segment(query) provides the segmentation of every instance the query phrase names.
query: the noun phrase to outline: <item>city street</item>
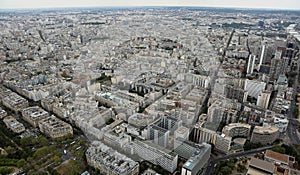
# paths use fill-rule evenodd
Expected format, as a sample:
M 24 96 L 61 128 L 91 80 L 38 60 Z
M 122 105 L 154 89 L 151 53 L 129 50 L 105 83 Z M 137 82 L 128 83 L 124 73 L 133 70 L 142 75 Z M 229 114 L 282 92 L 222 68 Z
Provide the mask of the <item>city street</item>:
M 293 116 L 295 108 L 296 102 L 297 91 L 299 74 L 300 66 L 300 58 L 298 58 L 297 71 L 298 72 L 296 76 L 295 77 L 295 81 L 293 86 L 294 90 L 293 95 L 293 99 L 291 103 L 290 108 L 288 115 L 289 123 L 287 130 L 288 137 L 289 137 L 292 144 L 300 144 L 300 140 L 299 138 L 297 129 L 299 125 L 299 123 L 296 119 L 295 121 L 295 116 Z
M 248 156 L 255 154 L 260 153 L 264 151 L 273 147 L 274 146 L 266 146 L 268 147 L 264 147 L 256 149 L 243 152 L 236 153 L 224 156 L 220 158 L 212 159 L 210 161 L 208 165 L 209 165 L 206 170 L 206 173 L 204 174 L 208 175 L 212 174 L 214 169 L 215 165 L 222 161 L 233 158 Z

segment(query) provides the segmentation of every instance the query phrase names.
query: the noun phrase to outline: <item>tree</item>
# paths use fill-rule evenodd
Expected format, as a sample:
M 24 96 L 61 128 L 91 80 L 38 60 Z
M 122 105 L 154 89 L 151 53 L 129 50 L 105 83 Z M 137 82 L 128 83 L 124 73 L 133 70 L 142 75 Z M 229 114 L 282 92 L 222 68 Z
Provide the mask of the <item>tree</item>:
M 300 163 L 300 155 L 297 155 L 295 158 L 298 163 Z
M 69 165 L 70 165 L 69 169 L 70 168 L 69 174 L 72 175 L 76 175 L 81 171 L 81 167 L 82 167 L 78 162 L 74 160 L 70 160 Z
M 241 164 L 238 164 L 238 169 L 237 167 L 238 172 L 244 172 L 246 170 L 246 166 Z
M 48 148 L 50 147 L 45 146 L 44 147 L 37 149 L 33 156 L 35 157 L 33 158 L 41 158 L 45 156 L 50 153 L 51 153 L 51 149 Z
M 5 175 L 9 174 L 13 172 L 13 168 L 5 167 L 0 167 L 0 173 L 1 175 Z
M 229 166 L 231 170 L 234 170 L 235 168 L 235 164 L 231 162 L 228 162 L 227 164 L 228 168 Z
M 285 154 L 287 154 L 291 156 L 295 156 L 293 157 L 297 156 L 297 152 L 294 147 L 284 144 L 280 145 L 284 148 L 285 148 Z
M 55 155 L 53 158 L 55 164 L 58 165 L 61 163 L 61 158 L 59 156 Z
M 258 148 L 264 146 L 260 143 L 255 143 L 247 141 L 246 142 L 244 146 L 244 149 L 245 151 Z
M 230 175 L 232 171 L 232 169 L 230 167 L 226 166 L 225 166 L 221 168 L 220 173 L 223 175 Z
M 81 138 L 79 140 L 80 145 L 82 145 L 86 143 L 86 140 L 85 140 Z
M 50 167 L 48 167 L 47 170 L 50 174 L 51 175 L 60 175 L 56 170 Z
M 23 147 L 27 146 L 32 145 L 32 139 L 34 138 L 30 137 L 24 137 L 20 139 L 20 143 L 22 147 Z
M 62 77 L 67 78 L 69 77 L 66 71 L 63 71 L 61 74 Z
M 40 146 L 45 146 L 49 145 L 49 141 L 43 136 L 39 136 L 38 139 L 37 139 Z
M 21 168 L 22 167 L 25 165 L 26 161 L 24 159 L 20 159 L 19 161 L 18 159 L 17 166 L 17 167 Z
M 28 162 L 32 162 L 34 159 L 32 157 L 28 157 L 27 160 Z
M 273 147 L 272 148 L 271 150 L 275 152 L 282 153 L 280 154 L 285 154 L 286 150 L 285 148 L 280 146 L 281 145 L 277 145 Z

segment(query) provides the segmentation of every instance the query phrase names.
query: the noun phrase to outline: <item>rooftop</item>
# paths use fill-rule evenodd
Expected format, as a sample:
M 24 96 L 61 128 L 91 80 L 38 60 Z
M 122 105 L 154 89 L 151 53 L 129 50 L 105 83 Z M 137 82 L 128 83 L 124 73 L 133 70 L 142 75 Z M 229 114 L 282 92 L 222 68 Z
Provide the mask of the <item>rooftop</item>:
M 190 169 L 190 170 L 194 168 L 194 166 L 198 165 L 198 162 L 203 160 L 201 159 L 208 150 L 212 148 L 211 147 L 209 144 L 205 143 L 204 143 L 200 145 L 196 145 L 199 146 L 196 148 L 198 148 L 196 152 L 191 156 L 183 166 L 188 169 Z
M 251 158 L 249 167 L 254 167 L 260 169 L 264 171 L 266 171 L 272 174 L 273 174 L 275 167 L 276 166 L 272 163 L 259 159 L 252 157 Z
M 189 131 L 189 129 L 183 126 L 179 127 L 176 131 L 177 133 L 182 134 L 183 134 Z
M 279 129 L 275 127 L 269 126 L 255 126 L 254 130 L 253 131 L 253 132 L 263 134 L 271 134 L 279 131 Z
M 267 150 L 265 154 L 265 157 L 268 158 L 275 159 L 273 160 L 283 162 L 287 164 L 289 163 L 289 156 L 284 154 L 278 153 L 271 150 Z

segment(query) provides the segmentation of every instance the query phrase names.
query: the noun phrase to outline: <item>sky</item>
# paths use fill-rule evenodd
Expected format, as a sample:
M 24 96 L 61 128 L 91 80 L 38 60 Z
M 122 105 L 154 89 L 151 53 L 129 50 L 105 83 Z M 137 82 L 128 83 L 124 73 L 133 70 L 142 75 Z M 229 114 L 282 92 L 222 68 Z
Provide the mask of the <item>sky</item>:
M 41 8 L 64 7 L 108 7 L 106 6 L 112 7 L 117 6 L 115 7 L 138 6 L 190 6 L 213 7 L 229 7 L 252 8 L 260 8 L 283 9 L 295 9 L 300 10 L 300 0 L 0 0 L 0 9 L 3 8 Z

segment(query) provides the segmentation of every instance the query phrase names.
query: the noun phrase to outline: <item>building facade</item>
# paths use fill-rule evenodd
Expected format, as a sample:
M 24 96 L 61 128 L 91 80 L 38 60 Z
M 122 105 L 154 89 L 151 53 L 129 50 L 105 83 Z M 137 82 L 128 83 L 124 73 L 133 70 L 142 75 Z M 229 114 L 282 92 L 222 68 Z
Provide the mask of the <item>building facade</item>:
M 203 143 L 203 142 L 215 144 L 216 143 L 217 133 L 214 131 L 208 129 L 201 126 L 199 126 L 195 125 L 195 126 L 192 130 L 191 134 L 190 135 L 190 140 L 196 143 Z
M 100 172 L 105 174 L 112 175 L 138 175 L 139 173 L 139 163 L 136 162 L 124 155 L 116 151 L 102 143 L 98 141 L 94 141 L 90 147 L 87 150 L 85 154 L 89 165 L 96 168 L 100 170 Z
M 49 113 L 41 108 L 37 106 L 33 106 L 35 107 L 30 107 L 26 108 L 21 111 L 23 119 L 27 122 L 31 124 L 32 126 L 37 127 L 38 127 L 38 123 L 39 121 L 48 117 L 49 117 Z
M 226 154 L 230 151 L 232 139 L 232 137 L 226 136 L 224 135 L 226 134 L 221 134 L 223 135 L 217 135 L 216 139 L 215 148 L 216 149 L 221 152 L 225 153 Z
M 25 108 L 29 106 L 29 104 L 27 100 L 17 94 L 13 92 L 13 93 L 10 94 L 4 98 L 3 99 L 2 101 L 3 105 L 12 110 L 16 112 L 20 111 Z
M 136 154 L 143 159 L 148 161 L 156 165 L 158 165 L 160 166 L 171 173 L 172 173 L 176 170 L 177 166 L 178 159 L 178 155 L 174 155 L 167 153 L 162 150 L 152 145 L 137 140 L 133 142 L 134 152 Z
M 268 109 L 270 99 L 271 95 L 271 92 L 267 91 L 264 91 L 260 93 L 257 99 L 257 103 L 256 105 L 263 108 Z
M 222 131 L 226 136 L 235 137 L 246 137 L 246 138 L 248 137 L 250 133 L 251 125 L 247 124 L 237 123 L 232 123 L 230 124 L 225 126 Z
M 49 116 L 51 117 L 48 117 L 39 121 L 39 128 L 41 132 L 47 135 L 52 138 L 57 138 L 66 136 L 71 135 L 73 135 L 73 130 L 71 125 L 59 119 L 54 116 Z
M 18 121 L 13 117 L 12 116 L 8 116 L 4 118 L 3 121 L 7 127 L 8 128 L 14 132 L 16 133 L 20 133 L 25 131 L 25 128 L 23 124 Z
M 264 145 L 271 144 L 279 137 L 279 129 L 275 127 L 269 126 L 255 126 L 254 130 L 253 130 L 251 138 L 251 142 L 256 143 L 260 143 Z
M 211 147 L 209 144 L 205 143 L 198 145 L 198 149 L 194 153 L 185 163 L 182 168 L 181 175 L 201 175 L 205 173 L 204 168 L 205 170 L 205 165 L 206 165 L 210 157 L 211 151 Z

